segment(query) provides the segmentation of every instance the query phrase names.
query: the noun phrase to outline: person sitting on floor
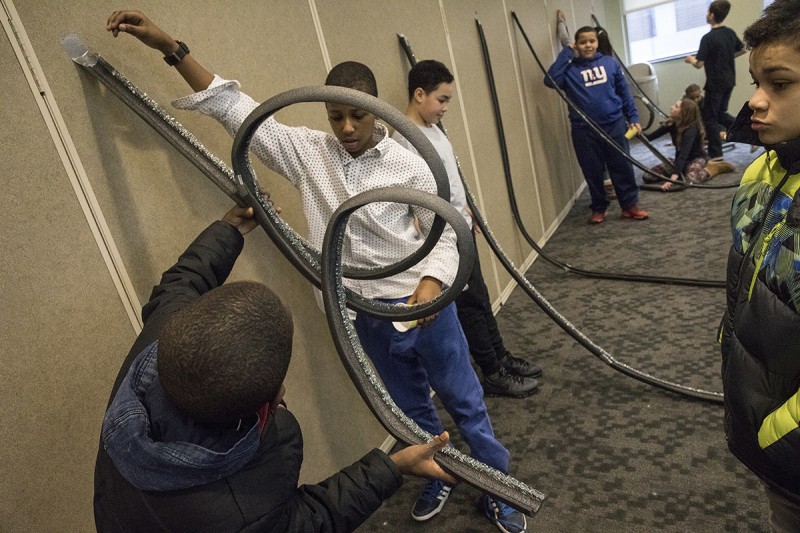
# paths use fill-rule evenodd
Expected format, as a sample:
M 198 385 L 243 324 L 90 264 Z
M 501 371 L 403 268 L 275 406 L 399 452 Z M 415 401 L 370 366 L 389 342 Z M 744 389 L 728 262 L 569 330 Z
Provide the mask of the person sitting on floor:
M 660 164 L 651 169 L 652 173 L 664 175 L 669 174 L 672 180 L 677 181 L 685 179 L 691 183 L 701 183 L 720 173 L 732 172 L 736 169 L 729 163 L 710 161 L 704 147 L 706 132 L 702 122 L 699 108 L 695 101 L 689 98 L 683 98 L 670 107 L 670 118 L 663 123 L 659 128 L 646 136 L 648 140 L 653 140 L 669 133 L 676 151 L 672 166 Z M 669 191 L 674 183 L 665 181 L 661 187 L 661 191 Z M 646 173 L 642 178 L 647 182 L 655 182 L 658 178 Z

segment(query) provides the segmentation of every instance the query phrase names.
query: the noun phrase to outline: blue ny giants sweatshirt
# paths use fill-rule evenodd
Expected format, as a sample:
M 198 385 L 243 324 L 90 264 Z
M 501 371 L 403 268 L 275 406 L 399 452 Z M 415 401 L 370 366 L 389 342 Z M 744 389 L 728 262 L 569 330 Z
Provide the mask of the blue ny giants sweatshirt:
M 574 50 L 566 46 L 559 54 L 553 64 L 548 70 L 548 75 L 544 81 L 546 86 L 553 88 L 557 85 L 584 113 L 601 126 L 612 124 L 623 116 L 629 124 L 639 122 L 638 112 L 619 63 L 615 58 L 598 53 L 590 60 L 574 57 Z M 570 107 L 569 116 L 573 127 L 588 127 L 580 116 Z

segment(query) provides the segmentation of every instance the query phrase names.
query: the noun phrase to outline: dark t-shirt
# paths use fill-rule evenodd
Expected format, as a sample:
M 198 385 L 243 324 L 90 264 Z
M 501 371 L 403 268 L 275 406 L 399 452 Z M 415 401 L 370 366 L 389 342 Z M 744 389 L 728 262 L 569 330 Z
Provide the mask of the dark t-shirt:
M 729 89 L 735 86 L 735 65 L 734 61 L 736 52 L 742 50 L 744 45 L 733 30 L 725 26 L 721 26 L 712 29 L 702 37 L 696 59 L 704 62 L 706 77 L 705 90 L 722 90 Z

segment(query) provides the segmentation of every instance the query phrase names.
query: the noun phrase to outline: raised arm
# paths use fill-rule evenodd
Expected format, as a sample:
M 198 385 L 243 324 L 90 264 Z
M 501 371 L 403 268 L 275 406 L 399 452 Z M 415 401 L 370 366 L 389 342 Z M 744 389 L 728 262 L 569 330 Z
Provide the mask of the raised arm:
M 114 11 L 108 19 L 106 29 L 111 32 L 115 38 L 120 32 L 132 35 L 146 45 L 159 51 L 165 56 L 169 56 L 175 53 L 180 47 L 179 42 L 162 30 L 141 12 L 134 10 Z M 195 92 L 205 90 L 215 77 L 188 53 L 182 60 L 175 65 L 176 69 Z
M 553 88 L 557 86 L 563 90 L 565 87 L 566 72 L 574 55 L 574 50 L 569 47 L 564 47 L 558 55 L 555 61 L 547 71 L 548 76 L 545 76 L 544 82 L 547 87 Z

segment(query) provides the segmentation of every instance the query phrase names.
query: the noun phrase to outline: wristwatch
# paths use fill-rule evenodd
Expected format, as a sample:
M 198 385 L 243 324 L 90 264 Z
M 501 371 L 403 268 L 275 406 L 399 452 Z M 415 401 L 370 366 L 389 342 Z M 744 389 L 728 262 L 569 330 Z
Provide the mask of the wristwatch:
M 167 64 L 171 66 L 175 66 L 183 60 L 183 59 L 190 51 L 188 47 L 184 42 L 180 41 L 176 41 L 179 47 L 175 52 L 169 55 L 164 55 L 164 60 Z

